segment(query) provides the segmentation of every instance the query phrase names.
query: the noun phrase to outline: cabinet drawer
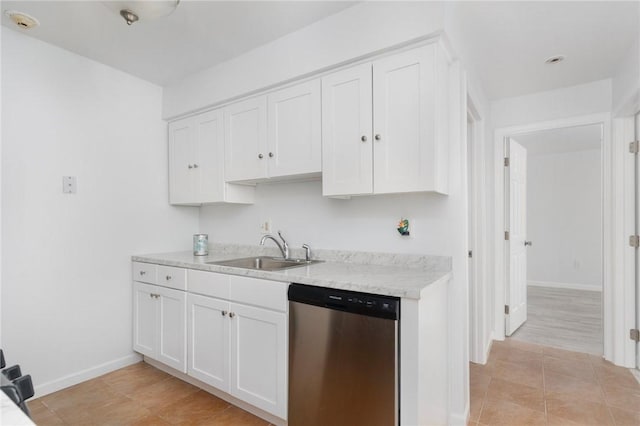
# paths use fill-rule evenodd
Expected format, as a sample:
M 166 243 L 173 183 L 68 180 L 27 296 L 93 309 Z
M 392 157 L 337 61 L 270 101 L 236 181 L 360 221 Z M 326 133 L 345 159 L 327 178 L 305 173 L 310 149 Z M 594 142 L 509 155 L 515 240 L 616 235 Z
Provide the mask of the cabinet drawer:
M 240 276 L 229 276 L 229 299 L 235 301 L 278 311 L 286 312 L 287 308 L 287 291 L 289 283 L 280 282 Z
M 182 268 L 173 267 L 157 265 L 157 284 L 162 286 L 171 288 L 179 290 L 186 290 L 186 269 Z
M 229 297 L 229 282 L 230 276 L 216 273 L 194 270 L 189 269 L 188 272 L 188 292 L 195 293 L 219 298 L 228 299 Z
M 134 281 L 143 282 L 145 283 L 156 284 L 156 278 L 157 280 L 156 271 L 156 265 L 147 263 L 137 262 L 132 262 L 132 277 Z

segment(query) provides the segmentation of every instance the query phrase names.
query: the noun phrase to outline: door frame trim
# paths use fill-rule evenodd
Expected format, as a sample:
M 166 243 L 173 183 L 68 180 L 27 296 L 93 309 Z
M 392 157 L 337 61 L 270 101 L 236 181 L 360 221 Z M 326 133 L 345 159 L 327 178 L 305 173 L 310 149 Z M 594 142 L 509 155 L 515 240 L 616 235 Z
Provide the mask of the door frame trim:
M 624 353 L 626 342 L 622 342 L 623 337 L 620 332 L 614 333 L 614 324 L 622 324 L 626 312 L 624 293 L 616 290 L 624 284 L 616 279 L 615 254 L 622 238 L 621 219 L 620 213 L 617 209 L 623 188 L 623 183 L 615 171 L 622 168 L 619 156 L 614 156 L 620 149 L 614 150 L 612 138 L 612 122 L 610 113 L 600 113 L 495 129 L 494 138 L 494 212 L 494 261 L 495 281 L 494 304 L 494 339 L 505 340 L 505 326 L 504 315 L 506 272 L 504 231 L 505 224 L 504 167 L 503 163 L 505 138 L 523 133 L 594 124 L 601 124 L 603 128 L 602 153 L 603 215 L 603 302 L 604 350 L 605 358 L 619 365 L 626 364 Z

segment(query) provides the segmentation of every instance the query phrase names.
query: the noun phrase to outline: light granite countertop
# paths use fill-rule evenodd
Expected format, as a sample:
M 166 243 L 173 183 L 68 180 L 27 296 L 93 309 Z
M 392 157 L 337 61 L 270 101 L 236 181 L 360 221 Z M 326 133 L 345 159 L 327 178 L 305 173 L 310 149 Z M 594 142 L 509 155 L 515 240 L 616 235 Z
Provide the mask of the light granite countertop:
M 194 256 L 191 251 L 131 256 L 133 261 L 142 262 L 193 269 L 279 281 L 296 283 L 414 299 L 419 299 L 421 290 L 431 284 L 450 277 L 451 261 L 449 257 L 436 256 L 321 250 L 313 251 L 313 258 L 324 262 L 278 271 L 265 271 L 207 264 L 209 262 L 264 255 L 277 257 L 281 254 L 276 248 L 256 246 L 246 246 L 231 244 L 210 244 L 209 256 Z M 304 257 L 302 250 L 296 249 L 292 251 L 292 257 Z

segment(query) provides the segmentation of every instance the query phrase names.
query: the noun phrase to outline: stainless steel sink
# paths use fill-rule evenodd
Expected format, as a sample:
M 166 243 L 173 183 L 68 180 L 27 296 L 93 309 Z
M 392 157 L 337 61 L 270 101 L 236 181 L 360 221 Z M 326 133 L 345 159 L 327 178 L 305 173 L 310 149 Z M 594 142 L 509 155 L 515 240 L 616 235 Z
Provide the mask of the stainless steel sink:
M 253 257 L 233 259 L 222 261 L 217 261 L 205 262 L 208 264 L 258 270 L 275 271 L 298 267 L 306 266 L 312 264 L 322 262 L 318 260 L 292 259 L 287 259 L 264 256 L 260 256 L 258 257 Z

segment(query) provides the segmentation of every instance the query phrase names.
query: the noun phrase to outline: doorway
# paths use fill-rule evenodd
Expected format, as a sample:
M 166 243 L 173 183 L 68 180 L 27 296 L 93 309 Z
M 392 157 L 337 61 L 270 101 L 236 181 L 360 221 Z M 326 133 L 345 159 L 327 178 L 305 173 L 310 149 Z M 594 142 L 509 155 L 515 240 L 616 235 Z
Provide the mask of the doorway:
M 602 302 L 603 272 L 602 146 L 603 124 L 589 124 L 515 134 L 507 138 L 508 165 L 505 170 L 505 215 L 508 219 L 507 262 L 509 284 L 506 288 L 505 334 L 512 339 L 601 356 L 603 351 Z

